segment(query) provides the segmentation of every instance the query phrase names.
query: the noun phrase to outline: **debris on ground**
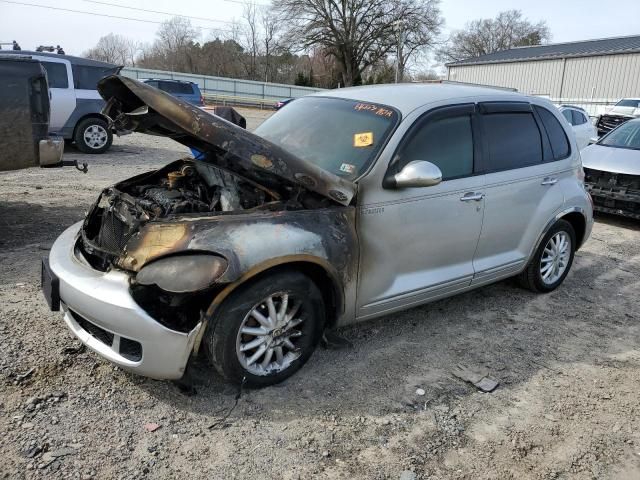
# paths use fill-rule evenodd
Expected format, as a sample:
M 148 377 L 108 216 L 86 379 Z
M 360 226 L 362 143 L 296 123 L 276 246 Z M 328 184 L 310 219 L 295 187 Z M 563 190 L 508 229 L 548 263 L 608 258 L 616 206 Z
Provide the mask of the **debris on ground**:
M 146 430 L 149 432 L 154 432 L 162 427 L 160 425 L 156 423 L 148 423 L 144 425 L 145 430 Z
M 482 392 L 489 393 L 495 390 L 499 384 L 498 380 L 488 375 L 488 372 L 483 369 L 473 368 L 459 364 L 452 371 L 453 375 L 462 380 L 472 384 Z

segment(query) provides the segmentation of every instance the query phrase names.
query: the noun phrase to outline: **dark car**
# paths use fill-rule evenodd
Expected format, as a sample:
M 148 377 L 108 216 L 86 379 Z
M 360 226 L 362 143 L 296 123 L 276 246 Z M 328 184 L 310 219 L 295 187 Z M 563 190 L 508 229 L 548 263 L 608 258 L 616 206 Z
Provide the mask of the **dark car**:
M 157 88 L 170 94 L 191 104 L 201 106 L 205 105 L 204 98 L 197 84 L 193 82 L 169 79 L 147 79 L 142 81 L 153 87 Z

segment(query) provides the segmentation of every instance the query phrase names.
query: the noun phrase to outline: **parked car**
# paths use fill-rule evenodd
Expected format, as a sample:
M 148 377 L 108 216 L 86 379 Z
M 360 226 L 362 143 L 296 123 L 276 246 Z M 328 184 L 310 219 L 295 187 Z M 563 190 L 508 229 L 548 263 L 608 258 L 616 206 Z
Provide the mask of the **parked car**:
M 118 73 L 122 67 L 106 63 L 78 57 L 43 52 L 11 51 L 2 54 L 26 55 L 41 62 L 47 72 L 50 97 L 50 116 L 49 131 L 75 143 L 81 152 L 93 154 L 102 153 L 108 150 L 113 140 L 112 133 L 108 126 L 108 120 L 101 112 L 105 104 L 96 89 L 98 80 L 106 76 Z
M 158 378 L 181 378 L 192 355 L 204 352 L 227 380 L 252 386 L 270 385 L 290 376 L 309 359 L 324 330 L 378 317 L 515 276 L 533 292 L 550 292 L 561 284 L 571 268 L 575 251 L 587 240 L 592 227 L 592 208 L 584 183 L 578 147 L 558 111 L 548 100 L 492 89 L 466 86 L 406 84 L 331 90 L 300 98 L 265 121 L 254 134 L 197 109 L 190 109 L 166 94 L 131 79 L 114 76 L 98 85 L 118 128 L 168 136 L 206 153 L 202 160 L 177 160 L 160 169 L 131 178 L 104 190 L 82 223 L 74 224 L 57 239 L 43 265 L 43 290 L 52 309 L 63 308 L 65 324 L 90 348 L 116 364 L 140 374 Z
M 583 150 L 582 157 L 585 174 L 585 181 L 594 203 L 594 210 L 640 219 L 640 118 L 626 122 L 619 126 L 596 143 Z
M 590 120 L 587 112 L 580 107 L 569 105 L 563 105 L 559 108 L 562 114 L 572 127 L 574 133 L 576 137 L 578 148 L 581 150 L 590 144 L 591 140 L 597 137 L 597 129 Z
M 153 87 L 157 88 L 194 105 L 203 106 L 205 105 L 205 101 L 197 83 L 193 82 L 169 79 L 145 79 L 143 82 Z
M 0 147 L 2 151 L 0 158 L 0 171 L 20 169 L 37 166 L 57 166 L 61 164 L 64 147 L 64 142 L 61 138 L 48 136 L 50 107 L 46 72 L 40 62 L 27 56 L 7 55 L 0 54 Z
M 621 100 L 605 114 L 600 116 L 596 124 L 598 133 L 598 137 L 604 135 L 619 125 L 631 119 L 640 117 L 640 98 L 627 98 Z
M 277 110 L 278 110 L 295 100 L 294 98 L 288 98 L 280 100 L 274 105 L 274 109 Z

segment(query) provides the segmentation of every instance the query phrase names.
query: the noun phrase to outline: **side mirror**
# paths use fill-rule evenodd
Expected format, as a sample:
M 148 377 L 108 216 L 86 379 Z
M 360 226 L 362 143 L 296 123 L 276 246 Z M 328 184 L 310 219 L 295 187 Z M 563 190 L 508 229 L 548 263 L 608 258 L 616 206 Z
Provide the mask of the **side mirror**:
M 442 172 L 437 166 L 430 162 L 421 160 L 416 160 L 410 162 L 404 166 L 400 172 L 387 179 L 385 186 L 389 188 L 416 188 L 433 186 L 439 184 L 442 180 Z
M 596 137 L 588 139 L 590 140 L 588 144 L 590 145 L 595 144 L 600 140 Z

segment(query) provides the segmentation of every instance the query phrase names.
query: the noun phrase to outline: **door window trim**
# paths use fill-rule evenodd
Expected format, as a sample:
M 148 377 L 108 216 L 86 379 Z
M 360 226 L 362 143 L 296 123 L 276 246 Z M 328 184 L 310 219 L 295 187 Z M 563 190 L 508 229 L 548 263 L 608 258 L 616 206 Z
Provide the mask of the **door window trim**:
M 417 133 L 429 123 L 435 121 L 463 116 L 469 116 L 471 121 L 473 152 L 473 160 L 472 173 L 468 175 L 464 175 L 443 179 L 443 182 L 470 177 L 477 175 L 476 168 L 479 162 L 479 158 L 482 154 L 482 150 L 480 146 L 480 134 L 477 116 L 477 103 L 464 103 L 442 106 L 429 110 L 418 117 L 408 129 L 395 149 L 383 178 L 385 179 L 396 174 L 410 161 L 415 159 L 410 159 L 403 160 L 401 156 L 402 151 L 413 139 Z
M 478 102 L 478 108 L 479 126 L 483 153 L 478 164 L 478 170 L 477 174 L 488 174 L 539 166 L 553 160 L 553 155 L 549 139 L 540 119 L 535 110 L 534 105 L 528 102 L 518 101 L 492 101 L 488 102 Z M 483 116 L 497 113 L 530 113 L 533 117 L 540 136 L 542 157 L 540 162 L 529 165 L 524 165 L 516 167 L 493 169 L 486 168 L 487 166 L 486 162 L 490 159 L 490 153 L 488 136 L 486 134 L 486 124 Z

